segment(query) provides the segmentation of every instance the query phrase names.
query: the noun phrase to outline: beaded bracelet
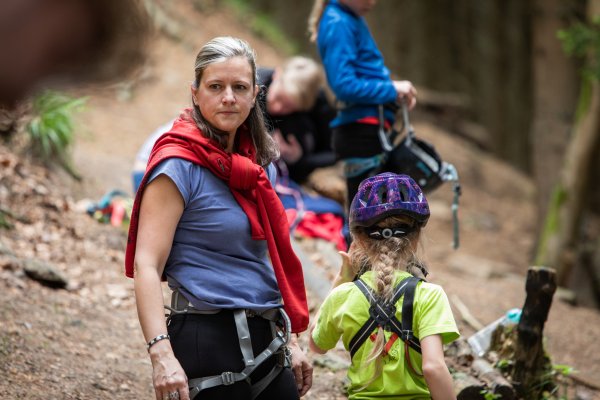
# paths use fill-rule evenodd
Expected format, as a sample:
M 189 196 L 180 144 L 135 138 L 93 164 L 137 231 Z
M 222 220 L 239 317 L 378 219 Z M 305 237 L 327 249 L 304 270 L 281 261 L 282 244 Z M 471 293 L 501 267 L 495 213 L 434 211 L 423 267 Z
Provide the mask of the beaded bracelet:
M 164 339 L 169 339 L 170 341 L 170 337 L 169 334 L 161 334 L 152 339 L 147 343 L 147 350 L 149 351 L 151 347 L 152 346 L 159 341 L 163 340 Z

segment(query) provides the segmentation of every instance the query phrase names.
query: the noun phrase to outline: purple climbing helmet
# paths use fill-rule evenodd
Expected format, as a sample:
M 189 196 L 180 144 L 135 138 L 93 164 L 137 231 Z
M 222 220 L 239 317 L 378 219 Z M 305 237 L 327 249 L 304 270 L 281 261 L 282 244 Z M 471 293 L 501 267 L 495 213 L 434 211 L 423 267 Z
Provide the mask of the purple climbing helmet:
M 351 228 L 357 226 L 368 227 L 389 216 L 396 215 L 405 215 L 411 217 L 422 227 L 426 224 L 430 215 L 428 203 L 423 192 L 417 183 L 409 176 L 387 172 L 373 176 L 362 181 L 351 204 L 349 220 Z

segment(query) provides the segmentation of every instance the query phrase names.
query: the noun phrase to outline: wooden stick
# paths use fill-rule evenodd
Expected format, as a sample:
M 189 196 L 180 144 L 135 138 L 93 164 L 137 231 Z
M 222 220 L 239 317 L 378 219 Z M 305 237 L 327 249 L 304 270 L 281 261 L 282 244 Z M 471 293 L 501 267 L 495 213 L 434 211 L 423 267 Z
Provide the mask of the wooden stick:
M 480 331 L 485 326 L 473 316 L 466 305 L 462 301 L 457 295 L 452 295 L 451 300 L 454 305 L 461 315 L 461 319 L 476 331 Z

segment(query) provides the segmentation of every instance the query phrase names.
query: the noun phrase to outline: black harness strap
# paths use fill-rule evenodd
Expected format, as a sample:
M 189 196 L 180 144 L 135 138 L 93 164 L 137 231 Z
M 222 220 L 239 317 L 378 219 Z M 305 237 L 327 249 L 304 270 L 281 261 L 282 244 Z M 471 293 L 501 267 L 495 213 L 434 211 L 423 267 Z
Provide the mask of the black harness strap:
M 359 279 L 355 280 L 354 282 L 368 300 L 370 304 L 368 319 L 354 336 L 349 344 L 349 348 L 352 358 L 373 331 L 376 327 L 381 327 L 385 330 L 394 332 L 414 350 L 421 353 L 420 341 L 414 336 L 412 328 L 414 296 L 417 284 L 421 279 L 414 277 L 409 277 L 398 284 L 395 289 L 391 300 L 387 303 L 382 301 L 365 282 Z M 404 299 L 402 305 L 402 322 L 398 321 L 395 315 L 396 311 L 396 304 L 404 294 Z

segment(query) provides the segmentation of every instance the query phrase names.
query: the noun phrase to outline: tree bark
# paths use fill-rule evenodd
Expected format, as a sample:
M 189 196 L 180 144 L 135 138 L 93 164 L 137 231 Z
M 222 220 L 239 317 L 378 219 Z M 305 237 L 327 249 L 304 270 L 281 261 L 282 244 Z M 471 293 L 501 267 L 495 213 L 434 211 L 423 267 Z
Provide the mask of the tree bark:
M 571 11 L 566 10 L 564 0 L 535 0 L 532 15 L 532 37 L 533 45 L 532 58 L 533 80 L 533 113 L 531 134 L 533 173 L 537 188 L 538 232 L 541 232 L 553 189 L 559 180 L 560 170 L 557 166 L 562 165 L 564 158 L 564 150 L 568 143 L 571 132 L 579 81 L 575 63 L 566 56 L 556 35 L 558 30 L 566 28 Z
M 537 398 L 533 392 L 539 390 L 538 395 L 544 389 L 540 383 L 544 381 L 542 375 L 546 372 L 549 362 L 545 354 L 543 346 L 543 330 L 551 305 L 553 296 L 556 289 L 556 274 L 553 269 L 542 267 L 531 267 L 528 271 L 526 285 L 527 296 L 517 328 L 518 337 L 515 352 L 515 364 L 512 374 L 512 381 L 519 395 L 525 398 Z
M 561 174 L 561 180 L 556 187 L 549 206 L 545 220 L 545 224 L 537 251 L 537 264 L 553 266 L 557 269 L 559 286 L 567 286 L 579 252 L 579 247 L 581 226 L 584 213 L 590 204 L 588 200 L 593 177 L 594 156 L 600 153 L 600 84 L 597 79 L 583 78 L 583 87 L 589 87 L 589 91 L 583 89 L 580 102 L 581 116 L 575 123 L 574 134 L 568 145 Z M 588 21 L 600 13 L 600 0 L 593 0 L 588 3 Z

